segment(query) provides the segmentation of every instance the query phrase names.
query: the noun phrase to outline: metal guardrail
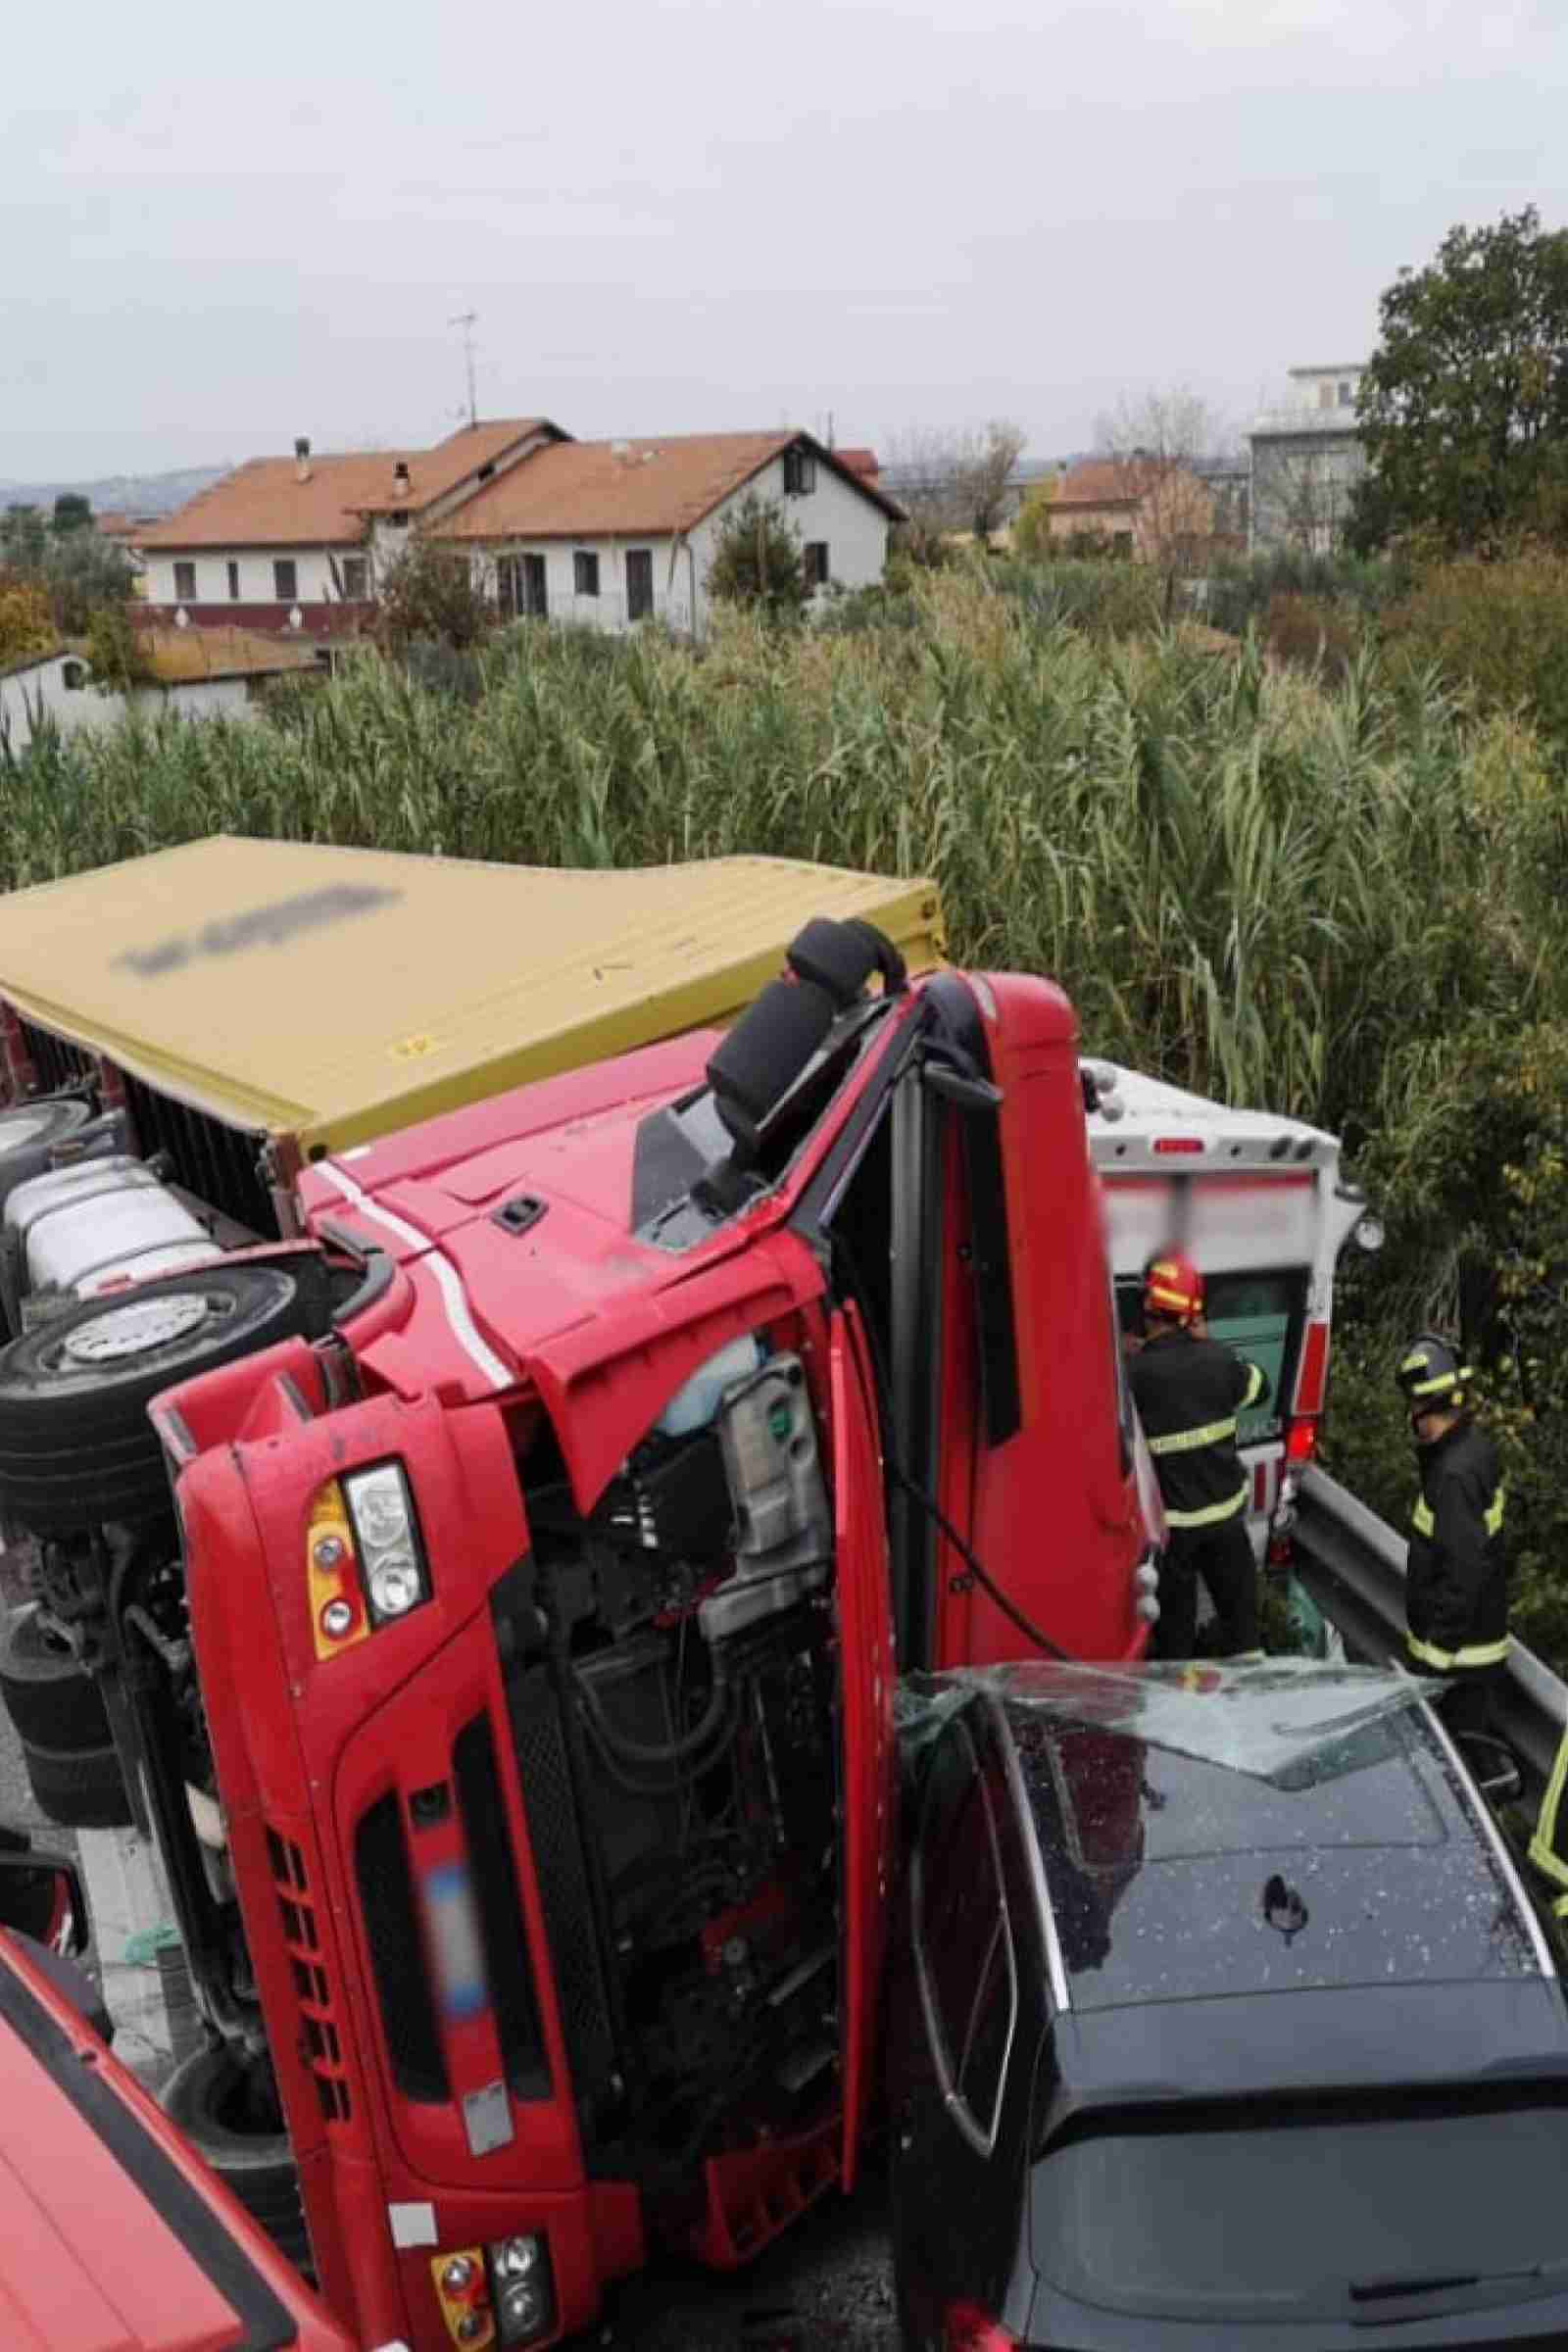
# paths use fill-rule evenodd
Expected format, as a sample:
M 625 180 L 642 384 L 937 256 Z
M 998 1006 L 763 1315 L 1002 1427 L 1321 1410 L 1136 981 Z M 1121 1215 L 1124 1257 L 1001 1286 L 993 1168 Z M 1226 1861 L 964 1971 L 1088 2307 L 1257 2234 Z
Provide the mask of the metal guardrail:
M 1406 1542 L 1347 1489 L 1314 1466 L 1302 1478 L 1294 1540 L 1301 1582 L 1357 1655 L 1382 1663 L 1403 1654 Z M 1498 1726 L 1539 1789 L 1545 1782 L 1568 1723 L 1568 1685 L 1515 1639 L 1497 1705 Z

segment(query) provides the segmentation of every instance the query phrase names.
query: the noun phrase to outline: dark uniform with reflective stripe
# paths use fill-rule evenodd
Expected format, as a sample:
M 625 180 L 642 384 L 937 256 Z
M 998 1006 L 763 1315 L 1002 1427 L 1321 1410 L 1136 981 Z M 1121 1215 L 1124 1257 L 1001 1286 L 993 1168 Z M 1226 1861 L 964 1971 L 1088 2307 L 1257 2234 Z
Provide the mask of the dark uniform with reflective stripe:
M 1258 1646 L 1256 1568 L 1245 1522 L 1250 1484 L 1236 1447 L 1238 1414 L 1265 1400 L 1269 1385 L 1263 1373 L 1220 1342 L 1178 1328 L 1156 1332 L 1129 1361 L 1128 1378 L 1157 1473 L 1170 1534 L 1160 1584 L 1161 1612 L 1152 1647 L 1163 1658 L 1191 1656 L 1197 1622 L 1197 1578 L 1201 1576 L 1215 1606 L 1225 1654 L 1251 1652 Z
M 1406 1577 L 1407 1651 L 1415 1668 L 1443 1678 L 1446 1688 L 1440 1703 L 1450 1732 L 1485 1732 L 1491 1712 L 1491 1691 L 1509 1650 L 1507 1574 L 1501 1540 L 1504 1498 L 1495 1445 L 1467 1417 L 1419 1450 L 1421 1492 L 1412 1511 Z

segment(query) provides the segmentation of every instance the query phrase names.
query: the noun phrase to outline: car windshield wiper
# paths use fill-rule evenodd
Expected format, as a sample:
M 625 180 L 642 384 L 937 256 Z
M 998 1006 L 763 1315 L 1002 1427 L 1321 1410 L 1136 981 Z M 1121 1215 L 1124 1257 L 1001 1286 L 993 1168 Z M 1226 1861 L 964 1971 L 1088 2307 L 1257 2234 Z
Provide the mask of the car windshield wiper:
M 1562 2263 L 1539 2264 L 1492 2273 L 1437 2274 L 1411 2277 L 1394 2276 L 1348 2281 L 1348 2291 L 1352 2303 L 1364 2304 L 1412 2297 L 1438 2295 L 1507 2283 L 1538 2281 L 1562 2269 Z

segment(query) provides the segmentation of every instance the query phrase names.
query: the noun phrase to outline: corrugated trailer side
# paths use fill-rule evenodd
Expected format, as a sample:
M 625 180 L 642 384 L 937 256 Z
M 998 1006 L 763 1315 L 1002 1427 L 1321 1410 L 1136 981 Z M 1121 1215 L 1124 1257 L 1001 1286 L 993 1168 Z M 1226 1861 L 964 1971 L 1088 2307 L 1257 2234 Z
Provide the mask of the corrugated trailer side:
M 726 1024 L 778 969 L 788 941 L 811 915 L 862 916 L 890 935 L 916 971 L 942 959 L 941 910 L 935 885 L 801 861 L 741 856 L 657 868 L 586 871 L 511 866 L 316 845 L 217 836 L 0 899 L 0 1041 L 13 1101 L 85 1080 L 108 1107 L 123 1102 L 141 1152 L 168 1152 L 177 1184 L 251 1232 L 287 1231 L 291 1181 L 304 1159 L 350 1148 L 466 1102 L 698 1026 Z

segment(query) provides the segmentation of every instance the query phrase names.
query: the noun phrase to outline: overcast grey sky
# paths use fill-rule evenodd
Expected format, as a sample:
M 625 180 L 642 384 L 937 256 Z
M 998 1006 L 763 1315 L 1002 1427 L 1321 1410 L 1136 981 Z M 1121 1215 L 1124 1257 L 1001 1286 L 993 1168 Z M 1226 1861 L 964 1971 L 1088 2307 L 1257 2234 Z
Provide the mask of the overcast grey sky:
M 428 441 L 456 423 L 465 399 L 459 311 L 475 310 L 480 415 L 547 414 L 580 437 L 834 421 L 839 440 L 882 442 L 906 427 L 1016 416 L 1041 456 L 1088 444 L 1096 416 L 1128 390 L 1184 382 L 1242 418 L 1295 363 L 1343 362 L 1371 347 L 1378 294 L 1401 264 L 1425 261 L 1447 226 L 1538 202 L 1548 225 L 1568 221 L 1568 13 L 1558 0 L 1160 0 L 1078 6 L 1055 0 L 578 0 L 534 8 L 284 0 L 231 13 L 205 0 L 12 9 L 0 52 L 0 479 L 235 461 L 312 435 L 318 449 Z

